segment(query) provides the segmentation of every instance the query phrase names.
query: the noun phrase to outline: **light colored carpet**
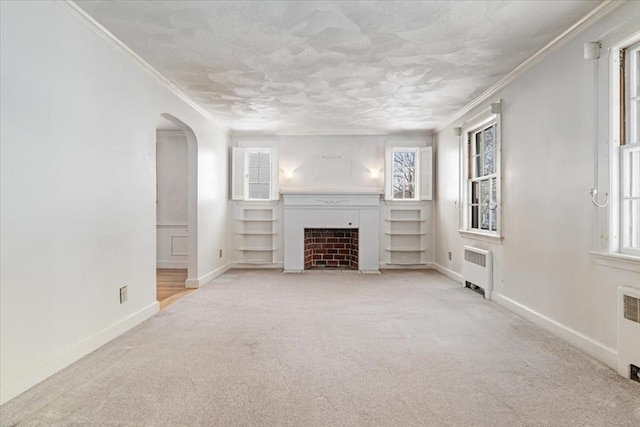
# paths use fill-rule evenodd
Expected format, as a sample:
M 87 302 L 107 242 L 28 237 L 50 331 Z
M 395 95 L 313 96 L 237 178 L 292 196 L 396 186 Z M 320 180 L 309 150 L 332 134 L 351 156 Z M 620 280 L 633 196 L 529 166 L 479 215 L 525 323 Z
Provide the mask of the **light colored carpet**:
M 382 426 L 640 426 L 640 385 L 619 377 L 615 372 L 515 315 L 431 271 L 385 272 L 381 275 L 335 273 L 288 275 L 273 271 L 232 271 L 170 306 L 166 310 L 0 408 L 2 426 L 108 426 L 174 426 L 235 425 L 338 426 L 359 425 Z

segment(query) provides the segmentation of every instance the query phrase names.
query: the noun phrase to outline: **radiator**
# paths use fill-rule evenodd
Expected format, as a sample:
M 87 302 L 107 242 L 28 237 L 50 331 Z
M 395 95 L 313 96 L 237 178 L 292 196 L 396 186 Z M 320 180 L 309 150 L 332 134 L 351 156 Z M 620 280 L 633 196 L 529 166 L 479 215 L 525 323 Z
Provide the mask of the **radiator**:
M 624 378 L 640 381 L 640 289 L 622 286 L 618 290 L 618 371 Z
M 465 282 L 465 286 L 475 290 L 480 289 L 485 299 L 490 300 L 493 286 L 492 269 L 492 255 L 491 251 L 481 249 L 469 246 L 464 246 L 463 278 Z

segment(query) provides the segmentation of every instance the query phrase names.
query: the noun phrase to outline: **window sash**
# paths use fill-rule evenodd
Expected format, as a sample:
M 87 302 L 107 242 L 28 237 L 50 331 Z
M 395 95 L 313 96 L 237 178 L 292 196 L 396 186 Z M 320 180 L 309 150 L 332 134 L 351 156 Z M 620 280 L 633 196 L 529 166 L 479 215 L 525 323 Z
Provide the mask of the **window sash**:
M 640 144 L 640 75 L 640 42 L 624 50 L 624 84 L 623 89 L 625 93 L 624 98 L 625 137 L 624 145 Z
M 392 166 L 393 170 L 392 175 L 392 200 L 418 200 L 419 194 L 417 182 L 418 162 L 418 149 L 394 149 L 392 152 Z M 403 164 L 399 164 L 399 160 L 397 156 L 402 153 L 409 153 L 413 155 L 413 163 L 408 165 Z
M 498 156 L 499 152 L 498 137 L 498 118 L 496 117 L 472 128 L 466 132 L 466 192 L 465 196 L 466 208 L 466 218 L 465 225 L 467 230 L 483 233 L 498 234 L 499 214 L 499 185 Z
M 487 124 L 468 132 L 468 140 L 469 165 L 468 179 L 485 177 L 496 173 L 496 136 L 497 122 L 493 121 Z M 491 150 L 487 150 L 488 142 L 490 142 Z M 492 138 L 486 138 L 489 134 Z
M 270 200 L 271 196 L 271 179 L 272 175 L 271 171 L 272 165 L 271 153 L 270 150 L 247 150 L 246 155 L 246 172 L 245 170 L 247 200 Z
M 640 144 L 633 144 L 620 147 L 620 234 L 621 238 L 620 245 L 620 252 L 632 255 L 640 255 Z
M 622 119 L 620 129 L 621 134 L 618 163 L 619 173 L 619 199 L 618 203 L 620 243 L 619 251 L 624 254 L 640 256 L 640 75 L 640 42 L 622 50 L 621 56 L 623 64 L 619 69 L 623 74 L 620 79 L 621 87 L 621 115 Z

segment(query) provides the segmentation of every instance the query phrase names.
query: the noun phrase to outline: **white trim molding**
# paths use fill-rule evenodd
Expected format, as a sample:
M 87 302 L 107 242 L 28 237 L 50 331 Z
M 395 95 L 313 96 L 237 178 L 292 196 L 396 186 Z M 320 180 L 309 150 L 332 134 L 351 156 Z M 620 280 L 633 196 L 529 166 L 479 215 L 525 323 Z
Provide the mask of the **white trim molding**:
M 284 262 L 262 263 L 257 263 L 243 262 L 239 261 L 237 262 L 232 262 L 230 268 L 245 269 L 284 269 Z
M 55 0 L 55 2 L 108 43 L 123 54 L 172 93 L 217 126 L 220 129 L 228 134 L 230 131 L 229 127 L 210 113 L 189 95 L 168 79 L 142 58 L 127 46 L 112 33 L 92 17 L 74 2 L 70 0 Z
M 159 303 L 154 301 L 135 313 L 119 321 L 94 335 L 43 359 L 13 376 L 5 379 L 0 384 L 0 404 L 3 404 L 73 363 L 156 314 L 159 310 Z
M 596 257 L 596 263 L 599 265 L 614 268 L 636 272 L 640 273 L 640 257 L 614 253 L 608 253 L 591 251 L 590 253 Z
M 458 232 L 462 237 L 467 239 L 487 242 L 489 243 L 502 244 L 503 236 L 500 236 L 473 231 L 460 229 L 459 228 Z
M 486 101 L 517 78 L 534 65 L 554 51 L 558 49 L 567 43 L 577 35 L 607 15 L 620 6 L 625 3 L 625 0 L 608 0 L 603 2 L 584 17 L 578 21 L 535 53 L 465 106 L 441 123 L 435 128 L 435 132 L 440 132 L 448 126 L 464 117 L 465 115 Z
M 617 370 L 618 358 L 617 351 L 577 331 L 554 320 L 523 305 L 499 293 L 493 292 L 492 297 L 493 301 L 520 316 L 530 321 L 550 333 L 576 347 L 615 370 Z
M 196 279 L 187 279 L 185 283 L 185 288 L 195 289 L 199 288 L 208 283 L 217 277 L 221 275 L 227 271 L 232 267 L 232 263 L 228 263 L 209 272 L 201 276 Z
M 462 275 L 462 274 L 456 272 L 436 263 L 432 263 L 431 268 L 435 270 L 462 285 L 464 285 L 464 279 Z

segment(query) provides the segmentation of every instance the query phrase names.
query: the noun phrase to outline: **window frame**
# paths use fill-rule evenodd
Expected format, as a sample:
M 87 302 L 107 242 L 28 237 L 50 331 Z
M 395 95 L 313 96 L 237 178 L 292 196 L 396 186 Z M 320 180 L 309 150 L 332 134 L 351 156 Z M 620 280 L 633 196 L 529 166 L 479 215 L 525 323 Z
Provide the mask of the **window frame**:
M 493 111 L 493 108 L 488 108 L 464 124 L 460 136 L 460 190 L 461 212 L 459 233 L 465 237 L 476 238 L 496 243 L 501 243 L 503 237 L 501 228 L 502 218 L 502 201 L 501 188 L 502 184 L 501 149 L 502 136 L 501 129 L 501 113 Z M 491 183 L 493 179 L 495 183 L 495 209 L 495 230 L 488 230 L 472 226 L 472 210 L 474 206 L 478 206 L 478 216 L 480 203 L 473 203 L 472 196 L 473 196 L 472 187 L 474 182 L 477 182 L 487 180 Z M 494 139 L 494 170 L 492 174 L 473 176 L 471 171 L 473 157 L 471 147 L 471 137 L 491 126 L 495 126 Z M 491 194 L 491 184 L 489 184 L 489 194 Z
M 394 201 L 420 201 L 420 184 L 419 180 L 420 172 L 420 147 L 392 147 L 391 150 L 391 200 Z M 396 172 L 395 161 L 395 154 L 401 152 L 412 152 L 415 157 L 414 169 L 413 173 L 414 197 L 410 198 L 402 197 L 395 197 L 394 185 Z
M 245 196 L 244 200 L 249 201 L 268 201 L 273 199 L 272 195 L 273 185 L 273 151 L 269 148 L 246 148 L 244 153 L 245 157 L 244 166 L 244 194 Z M 261 181 L 255 182 L 251 182 L 250 177 L 250 163 L 249 161 L 251 154 L 265 154 L 263 153 L 269 154 L 269 163 L 268 182 L 269 188 L 267 194 L 267 198 L 255 198 L 249 197 L 251 193 L 249 189 L 251 184 L 265 184 Z
M 611 134 L 610 173 L 611 177 L 610 232 L 611 237 L 609 250 L 611 253 L 635 257 L 640 257 L 640 247 L 634 247 L 626 245 L 632 235 L 625 235 L 625 226 L 635 218 L 626 217 L 624 206 L 627 201 L 640 200 L 636 196 L 625 195 L 625 189 L 629 187 L 633 181 L 626 169 L 626 158 L 630 153 L 640 151 L 640 124 L 630 118 L 640 107 L 640 78 L 637 74 L 640 70 L 640 31 L 624 42 L 613 48 L 611 54 L 611 94 L 610 98 L 611 118 Z M 636 53 L 635 61 L 630 61 L 628 52 Z M 630 104 L 636 103 L 635 110 Z M 640 221 L 636 216 L 635 221 Z M 636 231 L 638 226 L 636 222 Z
M 275 201 L 280 199 L 279 188 L 278 151 L 276 147 L 253 146 L 249 147 L 243 147 L 233 146 L 230 151 L 230 199 L 236 201 L 262 202 Z M 249 155 L 256 153 L 269 153 L 270 168 L 269 179 L 269 189 L 268 198 L 249 198 Z

